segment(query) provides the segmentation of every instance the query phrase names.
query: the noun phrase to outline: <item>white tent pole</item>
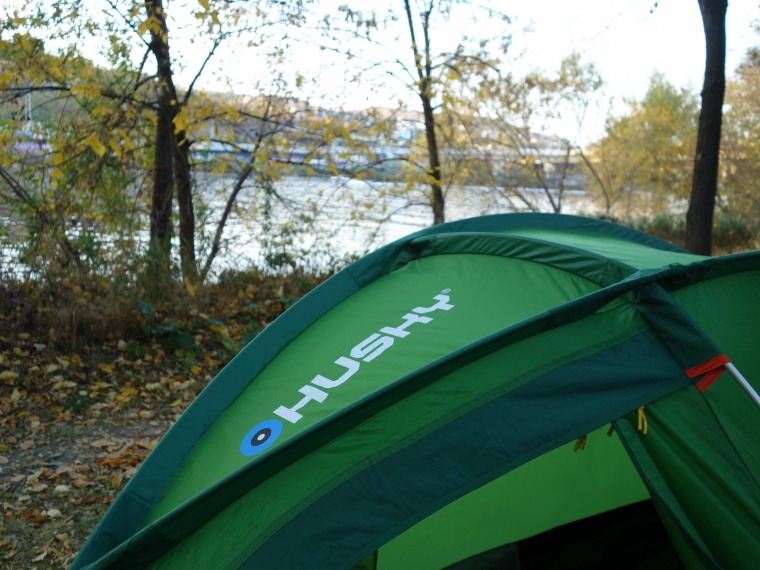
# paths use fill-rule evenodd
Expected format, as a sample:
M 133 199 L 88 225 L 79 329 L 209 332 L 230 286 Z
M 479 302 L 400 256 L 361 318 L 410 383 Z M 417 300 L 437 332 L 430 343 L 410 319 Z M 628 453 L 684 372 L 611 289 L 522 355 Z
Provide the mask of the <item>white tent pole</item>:
M 758 394 L 746 379 L 733 364 L 729 362 L 725 366 L 726 370 L 732 375 L 742 388 L 750 397 L 758 408 L 760 408 L 760 397 Z

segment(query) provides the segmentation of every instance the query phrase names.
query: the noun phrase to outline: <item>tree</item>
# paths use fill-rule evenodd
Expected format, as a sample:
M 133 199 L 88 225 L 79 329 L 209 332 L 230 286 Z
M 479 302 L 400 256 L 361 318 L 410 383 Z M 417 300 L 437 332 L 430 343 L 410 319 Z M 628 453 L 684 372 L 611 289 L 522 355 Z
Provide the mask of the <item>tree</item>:
M 66 46 L 52 56 L 38 37 L 15 30 L 28 24 L 33 28 L 42 24 L 42 14 L 27 18 L 17 13 L 7 22 L 12 34 L 0 42 L 0 54 L 4 69 L 0 82 L 0 96 L 3 103 L 1 175 L 7 192 L 0 191 L 0 197 L 7 206 L 29 221 L 31 238 L 24 260 L 38 272 L 66 270 L 100 272 L 93 250 L 98 244 L 97 227 L 119 238 L 135 223 L 130 194 L 119 190 L 134 185 L 133 172 L 140 167 L 140 155 L 146 126 L 128 105 L 124 106 L 123 89 L 140 90 L 142 85 L 132 83 L 131 76 L 118 66 L 106 73 L 78 54 L 72 46 Z M 52 13 L 51 25 L 55 25 L 68 14 L 63 11 Z M 35 265 L 35 260 L 42 260 L 45 266 Z
M 150 215 L 150 250 L 161 266 L 161 273 L 167 273 L 170 247 L 173 195 L 176 176 L 178 199 L 180 194 L 184 194 L 184 208 L 186 212 L 189 193 L 189 165 L 186 152 L 180 151 L 180 144 L 187 147 L 187 141 L 182 140 L 179 145 L 175 133 L 175 122 L 180 106 L 176 88 L 173 81 L 172 62 L 169 49 L 169 36 L 165 10 L 161 0 L 148 0 L 144 5 L 146 16 L 145 23 L 150 35 L 148 50 L 155 57 L 157 90 L 155 109 L 155 134 L 153 176 L 153 188 Z M 188 235 L 180 235 L 183 271 L 188 278 L 193 278 L 194 258 L 192 243 L 187 243 Z M 184 128 L 179 128 L 177 134 L 181 134 L 184 140 Z M 182 223 L 184 216 L 180 215 L 182 229 L 186 229 Z M 189 213 L 192 217 L 192 208 Z
M 246 26 L 238 27 L 238 22 L 244 13 L 242 8 L 230 6 L 224 3 L 200 2 L 200 9 L 193 15 L 205 26 L 212 41 L 207 56 L 199 67 L 190 85 L 181 94 L 176 87 L 173 78 L 173 62 L 170 53 L 167 13 L 161 0 L 150 0 L 144 4 L 146 18 L 137 29 L 139 33 L 147 29 L 151 38 L 146 47 L 155 59 L 157 87 L 155 107 L 156 119 L 156 141 L 154 149 L 153 194 L 151 209 L 151 252 L 161 265 L 166 265 L 170 244 L 169 223 L 172 213 L 172 192 L 176 188 L 179 213 L 179 245 L 182 274 L 187 282 L 192 283 L 198 280 L 198 270 L 195 248 L 195 217 L 193 199 L 189 131 L 190 99 L 195 96 L 194 84 L 221 43 L 232 35 L 240 36 L 243 31 L 249 33 L 253 30 Z M 241 186 L 238 180 L 231 194 L 236 196 Z M 207 269 L 200 275 L 205 278 Z M 119 11 L 113 3 L 112 9 Z
M 524 77 L 515 77 L 498 73 L 480 83 L 471 99 L 476 105 L 477 120 L 482 130 L 481 140 L 488 150 L 486 176 L 477 182 L 497 188 L 510 202 L 515 209 L 561 212 L 567 187 L 578 172 L 580 137 L 587 112 L 604 84 L 594 64 L 584 64 L 577 52 L 563 59 L 555 76 L 548 76 L 541 72 L 533 72 Z M 563 124 L 571 139 L 550 134 L 559 122 Z M 572 125 L 574 132 L 569 132 L 568 125 Z
M 697 100 L 688 90 L 675 88 L 660 74 L 655 74 L 642 101 L 627 101 L 627 110 L 622 115 L 608 117 L 602 139 L 591 144 L 582 154 L 591 192 L 601 201 L 606 215 L 631 215 L 634 211 L 649 212 L 668 210 L 685 202 L 689 195 L 697 113 Z
M 349 5 L 342 6 L 341 10 L 348 25 L 340 26 L 331 16 L 318 15 L 318 19 L 325 23 L 322 47 L 345 54 L 359 70 L 351 77 L 355 81 L 372 74 L 375 90 L 389 80 L 400 83 L 420 104 L 424 157 L 410 152 L 408 165 L 419 171 L 411 176 L 406 190 L 412 190 L 424 183 L 428 189 L 426 198 L 431 210 L 434 224 L 444 223 L 446 194 L 457 174 L 447 169 L 442 137 L 448 136 L 443 131 L 467 130 L 465 125 L 453 126 L 457 119 L 456 114 L 444 115 L 452 107 L 447 100 L 447 84 L 492 66 L 495 57 L 506 52 L 511 38 L 507 30 L 509 18 L 487 3 L 482 5 L 460 0 L 405 0 L 379 14 Z M 460 24 L 479 12 L 491 21 L 500 21 L 503 25 L 495 35 L 470 35 L 469 31 L 452 33 L 449 23 L 455 21 Z M 406 111 L 407 103 L 402 103 L 399 110 Z
M 434 84 L 430 37 L 431 16 L 436 4 L 433 0 L 424 5 L 419 12 L 419 24 L 415 24 L 414 17 L 409 0 L 404 0 L 404 6 L 417 75 L 416 90 L 422 104 L 426 144 L 429 166 L 426 172 L 430 180 L 431 195 L 431 206 L 433 213 L 433 224 L 439 224 L 445 221 L 441 166 L 436 129 L 436 123 L 433 110 Z M 418 25 L 424 41 L 420 46 L 417 41 L 417 29 Z
M 760 123 L 760 49 L 751 48 L 736 71 L 733 79 L 727 83 L 725 98 L 725 111 L 722 131 L 720 192 L 717 198 L 717 204 L 720 210 L 734 217 L 743 219 L 749 222 L 755 222 L 760 214 L 760 143 L 757 136 L 758 127 Z
M 703 22 L 706 44 L 706 60 L 702 94 L 702 104 L 700 113 L 695 156 L 691 197 L 687 214 L 686 239 L 686 248 L 691 252 L 710 256 L 712 248 L 712 226 L 717 188 L 721 133 L 722 114 L 725 86 L 725 71 L 726 37 L 725 23 L 728 1 L 724 0 L 698 0 Z
M 267 98 L 231 99 L 207 96 L 194 87 L 223 42 L 249 38 L 251 46 L 261 46 L 264 29 L 274 29 L 300 9 L 300 3 L 262 2 L 256 5 L 207 0 L 191 10 L 178 5 L 175 25 L 184 17 L 192 17 L 196 43 L 207 45 L 205 57 L 197 62 L 174 57 L 169 49 L 168 15 L 162 0 L 138 4 L 109 0 L 109 10 L 90 10 L 76 0 L 26 6 L 6 22 L 2 56 L 6 65 L 0 83 L 3 100 L 14 109 L 30 98 L 34 100 L 37 139 L 46 141 L 44 150 L 16 161 L 12 172 L 5 168 L 2 178 L 10 192 L 2 197 L 12 198 L 36 214 L 44 228 L 53 228 L 67 258 L 81 259 L 67 232 L 71 218 L 95 220 L 93 234 L 101 233 L 104 220 L 124 225 L 134 245 L 139 248 L 138 232 L 144 219 L 149 219 L 151 263 L 160 281 L 169 271 L 175 192 L 179 215 L 179 248 L 182 273 L 188 283 L 205 278 L 220 247 L 217 238 L 204 264 L 196 259 L 195 178 L 191 145 L 209 142 L 209 125 L 263 122 L 258 140 L 245 148 L 250 154 L 228 191 L 232 202 L 250 175 L 264 180 L 273 174 L 268 166 L 271 147 L 261 141 L 293 126 L 293 121 L 281 115 L 283 105 L 260 103 Z M 7 141 L 19 136 L 29 122 L 22 113 L 10 111 L 2 132 Z M 96 65 L 82 57 L 82 44 L 91 39 L 98 41 L 105 64 Z M 174 75 L 179 61 L 180 66 L 194 65 L 195 75 L 183 89 L 174 84 Z M 148 217 L 143 218 L 144 191 L 151 186 Z M 216 236 L 220 236 L 228 215 L 221 215 Z M 47 52 L 38 36 L 50 39 L 51 53 Z M 102 203 L 103 213 L 93 213 L 87 208 Z M 58 224 L 51 221 L 50 212 L 60 211 Z M 228 129 L 229 143 L 234 143 L 235 129 Z M 115 199 L 124 202 L 118 209 L 113 207 Z

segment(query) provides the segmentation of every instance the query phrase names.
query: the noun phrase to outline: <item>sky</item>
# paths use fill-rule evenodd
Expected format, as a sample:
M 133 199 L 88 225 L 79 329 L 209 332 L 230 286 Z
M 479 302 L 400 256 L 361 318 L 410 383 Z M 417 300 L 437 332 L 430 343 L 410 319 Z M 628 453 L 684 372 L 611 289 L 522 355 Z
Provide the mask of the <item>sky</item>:
M 533 31 L 526 36 L 526 58 L 540 67 L 553 69 L 565 54 L 578 51 L 599 67 L 609 93 L 614 96 L 641 98 L 645 92 L 652 73 L 659 70 L 673 83 L 679 86 L 701 87 L 705 61 L 704 34 L 697 0 L 578 0 L 574 2 L 559 0 L 525 0 L 515 9 L 519 21 L 534 22 Z M 753 31 L 753 21 L 760 18 L 760 0 L 729 0 L 727 19 L 727 73 L 734 70 L 749 46 L 760 44 L 760 36 Z
M 524 72 L 536 68 L 551 72 L 557 70 L 562 59 L 574 51 L 581 52 L 584 62 L 594 62 L 605 82 L 603 105 L 587 118 L 580 142 L 585 143 L 601 135 L 607 110 L 622 111 L 624 99 L 640 99 L 645 95 L 652 73 L 660 72 L 677 87 L 690 87 L 697 94 L 701 88 L 705 61 L 704 35 L 698 0 L 507 0 L 496 5 L 513 18 L 514 39 L 510 54 L 518 57 L 513 70 Z M 729 0 L 727 19 L 727 74 L 733 73 L 749 46 L 760 45 L 760 35 L 752 29 L 760 17 L 760 0 Z M 393 103 L 395 93 L 365 87 L 353 94 L 341 86 L 338 90 L 343 97 L 347 108 Z M 309 46 L 294 51 L 293 64 L 300 69 L 315 69 L 325 60 L 325 54 Z M 225 68 L 242 79 L 251 67 L 250 60 L 237 53 L 225 59 Z M 468 20 L 465 25 L 483 27 L 474 33 L 487 32 L 495 23 L 481 20 L 474 24 Z M 400 53 L 407 54 L 405 30 L 394 47 Z M 339 78 L 321 70 L 323 83 L 339 83 Z M 347 0 L 320 0 L 320 7 L 343 3 Z M 417 103 L 416 98 L 407 94 L 406 99 L 413 108 Z M 399 84 L 398 95 L 403 96 L 403 89 Z M 567 137 L 571 133 L 557 133 Z M 387 0 L 378 5 L 387 6 Z
M 574 51 L 581 52 L 584 62 L 594 62 L 605 82 L 605 105 L 587 119 L 580 143 L 588 142 L 601 135 L 609 100 L 617 112 L 623 108 L 623 99 L 641 99 L 646 92 L 651 75 L 658 71 L 677 87 L 691 87 L 697 94 L 701 88 L 705 57 L 703 28 L 697 0 L 504 0 L 491 3 L 512 17 L 515 34 L 510 54 L 519 58 L 511 63 L 513 71 L 520 73 L 536 68 L 550 73 L 557 70 L 562 59 Z M 317 70 L 323 90 L 332 88 L 347 108 L 375 105 L 394 106 L 394 99 L 404 98 L 413 109 L 418 101 L 399 84 L 397 93 L 392 89 L 380 90 L 364 84 L 355 92 L 343 85 L 336 72 L 321 67 L 327 55 L 312 46 L 302 45 L 292 51 L 292 76 L 299 70 Z M 226 53 L 221 48 L 197 86 L 214 91 L 228 91 L 230 87 L 222 77 L 232 77 L 235 91 L 252 92 L 253 78 L 259 71 L 259 79 L 268 80 L 267 67 L 256 59 L 256 49 L 240 47 Z M 173 55 L 187 62 L 186 70 L 177 69 L 176 80 L 179 85 L 188 85 L 206 52 L 203 45 L 190 43 L 197 35 L 191 12 L 200 4 L 199 0 L 169 0 L 165 2 L 170 16 L 186 17 L 185 22 L 169 21 Z M 727 74 L 732 74 L 748 48 L 760 44 L 760 35 L 753 29 L 760 17 L 760 0 L 729 0 L 727 19 Z M 367 8 L 376 5 L 379 12 L 389 5 L 402 8 L 401 0 L 319 0 L 318 8 L 339 17 L 337 6 L 346 3 Z M 479 34 L 499 29 L 500 23 L 480 19 L 476 23 L 466 20 L 467 31 Z M 403 29 L 391 48 L 402 54 L 408 56 L 408 32 Z M 23 4 L 26 0 L 1 0 L 1 7 Z M 93 44 L 90 50 L 96 60 L 100 46 Z M 99 6 L 99 0 L 85 0 Z M 459 30 L 454 29 L 450 35 L 454 37 Z
M 674 86 L 691 88 L 699 94 L 703 79 L 705 59 L 705 42 L 698 0 L 578 0 L 573 2 L 560 0 L 526 0 L 515 5 L 514 12 L 519 23 L 532 23 L 532 31 L 516 39 L 516 47 L 524 49 L 525 64 L 548 70 L 557 69 L 562 58 L 573 51 L 581 52 L 585 61 L 596 64 L 605 83 L 604 91 L 607 97 L 613 99 L 613 109 L 620 112 L 625 98 L 641 99 L 645 95 L 652 73 L 661 72 Z M 752 28 L 760 17 L 760 0 L 730 0 L 727 15 L 727 52 L 726 73 L 731 75 L 750 46 L 760 45 L 760 36 Z M 604 115 L 598 112 L 589 117 L 582 139 L 588 140 L 600 136 L 604 123 Z

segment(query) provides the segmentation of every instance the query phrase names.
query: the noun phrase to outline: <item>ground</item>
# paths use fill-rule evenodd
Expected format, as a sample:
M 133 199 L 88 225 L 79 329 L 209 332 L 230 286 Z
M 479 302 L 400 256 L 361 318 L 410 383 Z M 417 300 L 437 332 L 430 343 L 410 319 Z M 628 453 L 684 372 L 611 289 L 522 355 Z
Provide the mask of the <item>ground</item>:
M 194 379 L 190 370 L 181 370 L 188 376 L 163 376 L 149 354 L 133 362 L 118 356 L 110 365 L 102 363 L 93 371 L 79 358 L 68 360 L 58 356 L 37 371 L 36 381 L 24 388 L 13 387 L 8 398 L 7 389 L 0 400 L 3 440 L 0 444 L 0 496 L 4 515 L 0 527 L 0 564 L 12 568 L 59 568 L 68 566 L 87 537 L 125 483 L 203 384 L 205 376 Z M 4 357 L 3 366 L 31 358 L 31 352 L 21 349 L 13 360 Z M 2 371 L 5 387 L 17 380 L 9 369 Z M 47 361 L 44 354 L 37 353 L 33 360 Z M 85 377 L 86 381 L 66 380 L 77 375 Z M 157 382 L 142 382 L 139 378 L 157 378 Z
M 111 503 L 173 422 L 240 348 L 315 283 L 310 280 L 290 281 L 286 284 L 259 280 L 255 285 L 233 285 L 206 295 L 206 301 L 186 302 L 181 318 L 163 316 L 142 304 L 148 327 L 137 339 L 110 338 L 105 342 L 63 347 L 38 331 L 27 332 L 11 314 L 0 315 L 0 470 L 0 502 L 3 516 L 0 520 L 0 568 L 63 568 L 69 565 Z

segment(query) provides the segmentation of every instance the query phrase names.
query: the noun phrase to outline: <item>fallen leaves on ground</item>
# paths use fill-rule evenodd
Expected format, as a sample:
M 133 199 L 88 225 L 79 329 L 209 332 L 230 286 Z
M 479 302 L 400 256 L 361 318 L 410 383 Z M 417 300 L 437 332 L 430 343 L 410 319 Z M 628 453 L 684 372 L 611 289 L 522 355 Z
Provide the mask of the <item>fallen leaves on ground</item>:
M 182 332 L 181 343 L 172 343 L 169 335 L 152 334 L 143 339 L 111 339 L 99 346 L 82 347 L 69 354 L 49 346 L 47 334 L 33 334 L 11 324 L 12 316 L 0 314 L 0 502 L 3 511 L 0 521 L 0 568 L 67 568 L 111 503 L 170 426 L 231 357 L 290 304 L 281 285 L 274 284 L 263 293 L 261 287 L 230 287 L 211 304 L 192 311 L 184 320 L 165 320 L 152 331 Z M 295 298 L 306 291 L 289 292 Z M 203 293 L 197 290 L 195 300 Z

